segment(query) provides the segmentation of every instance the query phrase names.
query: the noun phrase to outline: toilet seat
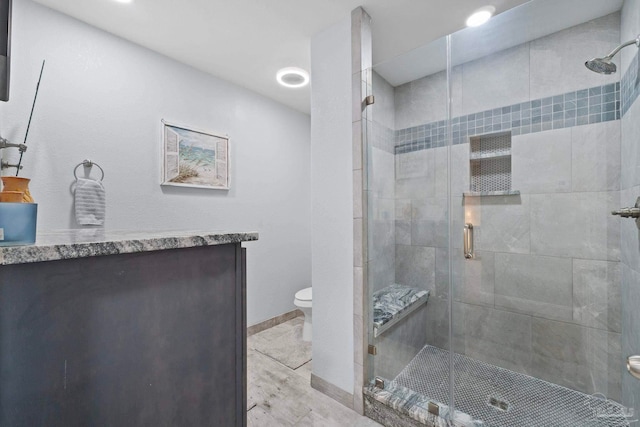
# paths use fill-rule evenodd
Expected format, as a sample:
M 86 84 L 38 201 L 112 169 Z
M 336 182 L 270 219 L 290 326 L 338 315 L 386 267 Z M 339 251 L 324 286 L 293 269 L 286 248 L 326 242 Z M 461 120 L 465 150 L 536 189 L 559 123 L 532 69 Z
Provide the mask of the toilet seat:
M 309 287 L 296 292 L 295 296 L 295 300 L 296 299 L 300 301 L 312 301 L 312 289 L 313 288 Z

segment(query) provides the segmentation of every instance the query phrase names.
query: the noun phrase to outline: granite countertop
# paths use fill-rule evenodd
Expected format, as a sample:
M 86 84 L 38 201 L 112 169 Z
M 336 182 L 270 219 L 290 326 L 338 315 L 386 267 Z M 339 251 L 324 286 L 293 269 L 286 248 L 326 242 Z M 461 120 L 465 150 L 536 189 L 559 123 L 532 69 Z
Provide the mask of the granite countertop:
M 172 249 L 217 245 L 258 240 L 258 232 L 191 231 L 109 231 L 101 229 L 75 229 L 44 232 L 38 232 L 35 245 L 21 246 L 0 246 L 0 265 L 20 264 L 107 255 L 145 252 Z

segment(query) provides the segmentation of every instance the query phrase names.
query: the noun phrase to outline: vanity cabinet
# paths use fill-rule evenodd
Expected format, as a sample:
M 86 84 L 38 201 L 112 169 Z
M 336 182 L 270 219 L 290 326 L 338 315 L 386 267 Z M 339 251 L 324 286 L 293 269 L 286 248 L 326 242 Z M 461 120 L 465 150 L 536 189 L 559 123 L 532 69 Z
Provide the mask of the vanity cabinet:
M 163 237 L 165 244 L 149 239 L 92 242 L 0 249 L 0 295 L 0 426 L 246 426 L 246 294 L 245 253 L 240 241 L 257 239 L 257 234 L 234 234 L 238 239 L 221 238 L 219 242 L 210 236 Z

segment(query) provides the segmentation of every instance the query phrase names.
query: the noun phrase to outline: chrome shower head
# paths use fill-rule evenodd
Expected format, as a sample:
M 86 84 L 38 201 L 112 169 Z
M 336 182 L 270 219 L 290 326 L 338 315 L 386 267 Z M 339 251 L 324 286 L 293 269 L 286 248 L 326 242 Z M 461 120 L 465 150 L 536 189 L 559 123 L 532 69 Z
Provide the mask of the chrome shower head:
M 590 70 L 602 74 L 611 74 L 616 72 L 617 68 L 615 64 L 611 60 L 620 50 L 627 46 L 634 44 L 640 48 L 640 35 L 635 39 L 624 43 L 617 47 L 608 55 L 602 58 L 594 58 L 590 60 L 585 62 L 585 66 Z
M 611 74 L 616 72 L 617 68 L 615 64 L 611 62 L 610 58 L 605 57 L 603 58 L 594 58 L 590 60 L 585 62 L 585 66 L 590 70 L 602 74 Z

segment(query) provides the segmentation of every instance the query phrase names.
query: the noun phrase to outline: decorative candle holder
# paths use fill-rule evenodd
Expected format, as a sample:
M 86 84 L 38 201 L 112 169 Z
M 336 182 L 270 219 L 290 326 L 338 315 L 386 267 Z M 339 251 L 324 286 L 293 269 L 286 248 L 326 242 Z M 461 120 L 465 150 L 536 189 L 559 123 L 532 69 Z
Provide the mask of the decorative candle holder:
M 33 203 L 34 201 L 29 191 L 28 187 L 30 182 L 29 178 L 20 177 L 16 176 L 2 176 L 0 178 L 3 184 L 2 191 L 5 192 L 22 192 L 23 194 L 22 202 L 27 203 Z

